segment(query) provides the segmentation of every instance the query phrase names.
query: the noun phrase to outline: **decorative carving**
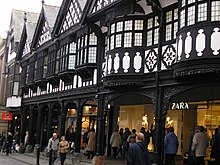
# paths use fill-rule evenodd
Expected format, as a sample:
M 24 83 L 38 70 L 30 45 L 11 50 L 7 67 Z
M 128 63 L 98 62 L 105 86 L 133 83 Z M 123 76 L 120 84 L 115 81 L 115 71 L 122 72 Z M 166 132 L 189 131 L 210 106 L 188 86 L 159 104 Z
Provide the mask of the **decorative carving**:
M 175 49 L 173 45 L 168 45 L 165 50 L 162 56 L 163 56 L 162 63 L 165 65 L 166 69 L 170 69 L 171 65 L 175 63 L 176 50 Z
M 206 42 L 204 31 L 205 30 L 201 29 L 197 32 L 199 33 L 196 38 L 196 46 L 197 56 L 199 56 L 199 57 L 203 55 L 203 52 L 205 48 Z
M 118 70 L 120 66 L 120 61 L 119 54 L 117 53 L 115 54 L 114 63 L 114 72 L 117 73 L 118 73 Z
M 134 58 L 134 65 L 133 63 L 135 70 L 136 71 L 134 72 L 139 73 L 141 68 L 142 68 L 142 57 L 140 56 L 140 52 L 136 52 L 136 54 Z
M 219 30 L 220 30 L 219 28 L 214 28 L 214 30 L 212 31 L 214 31 L 211 36 L 211 49 L 213 50 L 213 54 L 215 55 L 219 55 L 220 45 L 219 46 L 220 40 L 220 34 Z
M 127 52 L 125 52 L 125 56 L 123 58 L 123 68 L 125 73 L 127 73 L 129 68 L 130 68 L 130 60 L 129 53 Z
M 153 49 L 150 50 L 145 52 L 146 55 L 145 60 L 145 65 L 149 73 L 150 72 L 151 72 L 155 70 L 157 61 L 157 54 L 155 50 Z
M 108 73 L 109 75 L 111 73 L 112 63 L 112 59 L 111 55 L 108 55 L 107 65 L 108 63 L 107 67 Z
M 178 54 L 177 55 L 177 61 L 180 61 L 181 59 L 182 52 L 183 46 L 182 34 L 181 36 L 180 34 L 177 47 L 178 52 L 177 50 Z
M 190 56 L 190 54 L 192 50 L 192 39 L 191 32 L 187 32 L 187 36 L 185 40 L 185 50 L 186 58 L 189 58 Z

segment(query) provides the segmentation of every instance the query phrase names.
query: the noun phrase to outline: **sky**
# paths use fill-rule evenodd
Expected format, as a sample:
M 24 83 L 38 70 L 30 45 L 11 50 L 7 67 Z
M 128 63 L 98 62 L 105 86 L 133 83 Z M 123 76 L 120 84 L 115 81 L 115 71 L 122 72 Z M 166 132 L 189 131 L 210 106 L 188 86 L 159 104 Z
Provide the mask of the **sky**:
M 25 11 L 40 13 L 42 5 L 41 0 L 0 0 L 0 37 L 5 38 L 6 38 L 7 30 L 9 29 L 9 25 L 11 16 L 11 12 L 13 8 L 14 9 Z M 45 4 L 51 5 L 60 6 L 62 2 L 62 0 L 44 0 L 45 2 Z

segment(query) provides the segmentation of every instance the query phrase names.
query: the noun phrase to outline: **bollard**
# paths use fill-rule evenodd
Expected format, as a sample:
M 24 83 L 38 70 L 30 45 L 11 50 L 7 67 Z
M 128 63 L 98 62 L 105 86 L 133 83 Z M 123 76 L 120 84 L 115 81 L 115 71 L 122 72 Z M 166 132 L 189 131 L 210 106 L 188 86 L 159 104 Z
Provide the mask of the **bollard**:
M 41 165 L 39 164 L 40 152 L 40 147 L 37 147 L 37 156 L 36 165 Z
M 53 149 L 49 150 L 49 165 L 52 165 L 52 150 Z

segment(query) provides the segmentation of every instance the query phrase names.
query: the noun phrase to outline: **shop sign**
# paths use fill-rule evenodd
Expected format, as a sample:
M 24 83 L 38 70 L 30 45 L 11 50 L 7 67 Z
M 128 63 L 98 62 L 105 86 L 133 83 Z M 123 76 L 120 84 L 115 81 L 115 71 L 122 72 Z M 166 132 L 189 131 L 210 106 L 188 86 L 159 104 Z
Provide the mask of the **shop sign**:
M 2 120 L 8 120 L 8 121 L 13 119 L 12 114 L 8 112 L 2 112 Z
M 189 104 L 186 102 L 181 102 L 177 103 L 171 103 L 171 110 L 189 110 L 190 108 L 189 109 Z

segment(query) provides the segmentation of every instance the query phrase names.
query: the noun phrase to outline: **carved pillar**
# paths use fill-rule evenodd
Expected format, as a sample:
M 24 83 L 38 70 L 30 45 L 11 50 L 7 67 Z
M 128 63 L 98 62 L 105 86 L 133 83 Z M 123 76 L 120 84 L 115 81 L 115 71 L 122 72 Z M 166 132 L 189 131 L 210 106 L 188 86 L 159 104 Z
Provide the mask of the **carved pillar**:
M 76 141 L 75 150 L 76 152 L 80 152 L 81 135 L 82 125 L 82 110 L 83 108 L 81 104 L 80 105 L 80 100 L 78 100 L 77 111 L 77 122 L 76 137 Z
M 64 104 L 64 102 L 63 101 L 59 101 L 61 107 L 60 122 L 60 133 L 59 131 L 60 136 L 66 135 L 65 134 L 65 128 L 66 114 L 66 110 Z

